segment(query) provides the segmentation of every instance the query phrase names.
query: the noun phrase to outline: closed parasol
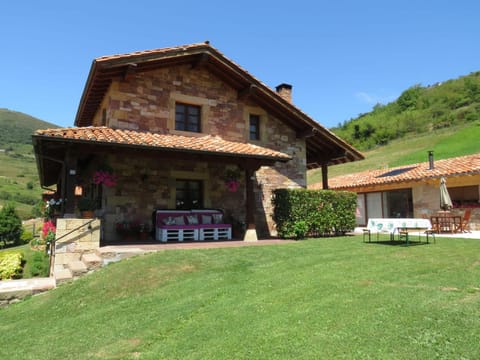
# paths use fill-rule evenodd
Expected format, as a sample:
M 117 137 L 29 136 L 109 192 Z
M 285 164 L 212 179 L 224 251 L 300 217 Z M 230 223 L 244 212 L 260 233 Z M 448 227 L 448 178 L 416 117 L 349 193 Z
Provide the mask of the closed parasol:
M 447 189 L 446 182 L 445 178 L 442 177 L 440 183 L 440 208 L 446 211 L 453 207 L 451 199 L 449 193 Z

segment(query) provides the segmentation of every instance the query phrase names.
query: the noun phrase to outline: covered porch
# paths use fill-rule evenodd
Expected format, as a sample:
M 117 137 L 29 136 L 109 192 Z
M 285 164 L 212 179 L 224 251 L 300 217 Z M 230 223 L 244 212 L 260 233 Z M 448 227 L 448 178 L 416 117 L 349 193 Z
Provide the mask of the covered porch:
M 292 169 L 287 166 L 291 156 L 275 150 L 246 143 L 227 141 L 215 136 L 190 137 L 97 127 L 58 129 L 38 131 L 33 137 L 35 152 L 42 186 L 56 191 L 56 197 L 62 200 L 55 216 L 61 218 L 80 218 L 82 206 L 87 204 L 101 222 L 100 237 L 101 245 L 138 242 L 147 243 L 155 242 L 155 211 L 159 209 L 219 209 L 223 214 L 223 221 L 232 225 L 232 238 L 240 240 L 254 240 L 271 237 L 274 228 L 265 199 L 269 199 L 272 187 L 282 184 L 301 186 L 290 181 Z

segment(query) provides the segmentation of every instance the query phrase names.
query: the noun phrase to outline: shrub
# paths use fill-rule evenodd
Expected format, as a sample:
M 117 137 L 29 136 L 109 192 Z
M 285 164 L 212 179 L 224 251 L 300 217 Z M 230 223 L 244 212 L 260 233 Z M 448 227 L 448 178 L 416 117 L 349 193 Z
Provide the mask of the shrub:
M 2 252 L 0 255 L 0 280 L 5 279 L 11 279 L 20 278 L 22 273 L 23 267 L 22 268 L 23 254 L 20 252 Z
M 22 225 L 21 219 L 17 214 L 13 205 L 7 203 L 0 211 L 0 240 L 3 241 L 3 245 L 7 245 L 7 242 L 13 242 L 14 245 L 18 245 L 20 242 L 20 238 L 23 230 Z
M 30 242 L 33 238 L 33 233 L 30 231 L 24 229 L 21 236 L 20 240 L 21 244 L 26 244 Z
M 355 225 L 356 194 L 351 192 L 340 192 L 328 190 L 284 189 L 279 189 L 274 191 L 274 196 L 272 200 L 274 207 L 274 213 L 273 218 L 276 223 L 277 230 L 280 237 L 289 238 L 299 238 L 299 236 L 318 236 L 330 234 L 343 234 L 354 229 Z M 305 226 L 307 230 L 304 231 Z
M 31 258 L 32 263 L 30 266 L 30 270 L 31 276 L 36 277 L 47 277 L 49 273 L 49 265 L 48 256 L 43 252 L 39 251 L 35 251 L 32 256 L 32 260 Z

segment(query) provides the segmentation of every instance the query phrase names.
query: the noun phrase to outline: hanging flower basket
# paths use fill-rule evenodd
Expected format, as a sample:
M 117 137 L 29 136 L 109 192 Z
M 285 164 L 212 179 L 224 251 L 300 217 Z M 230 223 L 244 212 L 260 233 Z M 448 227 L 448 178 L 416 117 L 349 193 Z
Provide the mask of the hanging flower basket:
M 116 175 L 105 170 L 97 170 L 94 174 L 93 178 L 93 182 L 97 185 L 103 184 L 108 187 L 113 187 L 117 185 L 117 177 Z
M 238 189 L 240 185 L 240 182 L 236 180 L 230 180 L 226 182 L 226 186 L 228 191 L 233 192 L 237 192 Z
M 238 168 L 234 169 L 227 168 L 224 175 L 225 183 L 226 187 L 229 192 L 237 192 L 240 185 L 240 181 L 239 181 L 241 174 L 239 169 Z

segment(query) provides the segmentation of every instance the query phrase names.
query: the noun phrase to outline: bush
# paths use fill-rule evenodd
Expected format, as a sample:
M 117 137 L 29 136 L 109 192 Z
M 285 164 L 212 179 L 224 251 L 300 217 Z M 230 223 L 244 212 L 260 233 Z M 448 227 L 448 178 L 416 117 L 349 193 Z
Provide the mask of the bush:
M 349 192 L 340 192 L 328 190 L 284 189 L 279 189 L 274 191 L 274 196 L 272 201 L 274 206 L 274 213 L 273 218 L 276 223 L 277 230 L 280 237 L 287 238 L 300 238 L 306 236 L 336 235 L 343 234 L 354 229 L 356 223 L 355 219 L 356 201 L 357 197 L 355 193 Z
M 6 246 L 8 242 L 13 242 L 13 245 L 19 245 L 23 228 L 22 227 L 22 223 L 20 218 L 17 214 L 15 209 L 13 205 L 7 203 L 0 211 L 0 241 L 3 241 L 3 245 Z
M 30 268 L 30 270 L 31 276 L 36 277 L 48 277 L 49 273 L 49 265 L 48 256 L 44 253 L 46 252 L 39 251 L 35 251 L 32 256 Z
M 21 244 L 26 244 L 30 242 L 33 238 L 34 237 L 32 232 L 24 229 L 21 236 L 20 240 Z
M 11 279 L 20 278 L 22 273 L 23 268 L 22 264 L 23 258 L 23 254 L 20 252 L 2 252 L 0 255 L 0 280 L 7 279 Z

